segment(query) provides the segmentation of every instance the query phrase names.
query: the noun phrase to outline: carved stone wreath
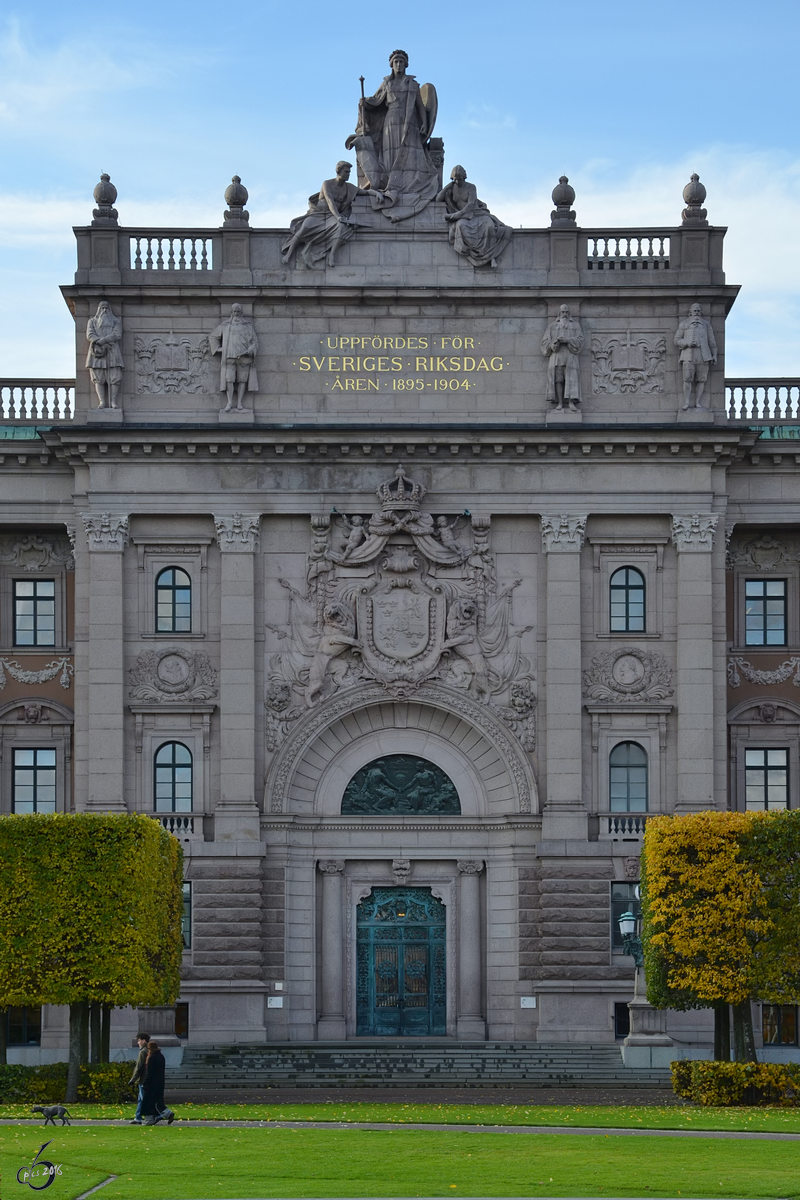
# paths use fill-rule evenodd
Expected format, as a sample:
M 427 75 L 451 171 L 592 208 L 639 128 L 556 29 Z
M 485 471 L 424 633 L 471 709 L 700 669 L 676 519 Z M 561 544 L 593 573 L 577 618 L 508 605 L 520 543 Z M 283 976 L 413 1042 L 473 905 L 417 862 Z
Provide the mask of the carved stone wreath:
M 207 656 L 202 653 L 191 653 L 181 648 L 171 647 L 156 651 L 144 651 L 137 657 L 134 667 L 129 670 L 131 685 L 130 696 L 133 700 L 162 702 L 177 701 L 205 701 L 217 695 L 217 673 L 211 665 Z
M 587 697 L 599 701 L 628 702 L 652 702 L 662 700 L 673 694 L 672 673 L 664 658 L 659 654 L 630 647 L 624 647 L 595 656 L 589 669 L 584 672 L 584 690 Z

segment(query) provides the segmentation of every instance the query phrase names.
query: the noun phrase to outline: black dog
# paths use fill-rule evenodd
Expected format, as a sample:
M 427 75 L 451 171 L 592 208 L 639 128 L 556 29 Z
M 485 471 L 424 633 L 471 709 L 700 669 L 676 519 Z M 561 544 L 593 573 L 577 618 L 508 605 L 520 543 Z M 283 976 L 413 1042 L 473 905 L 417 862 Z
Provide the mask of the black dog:
M 62 1104 L 44 1107 L 40 1105 L 32 1107 L 32 1113 L 41 1113 L 45 1118 L 45 1126 L 49 1124 L 55 1125 L 55 1118 L 60 1117 L 62 1126 L 71 1124 L 70 1115 L 67 1110 Z

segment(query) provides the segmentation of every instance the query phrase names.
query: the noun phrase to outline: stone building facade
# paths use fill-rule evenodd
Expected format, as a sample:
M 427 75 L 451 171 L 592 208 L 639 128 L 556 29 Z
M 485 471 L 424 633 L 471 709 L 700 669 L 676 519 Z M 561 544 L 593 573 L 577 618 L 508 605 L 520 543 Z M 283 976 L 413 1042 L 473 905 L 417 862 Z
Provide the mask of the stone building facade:
M 723 275 L 724 233 L 690 205 L 674 229 L 594 230 L 578 228 L 564 180 L 550 227 L 501 232 L 498 262 L 476 267 L 449 236 L 444 198 L 394 223 L 364 194 L 351 197 L 356 232 L 317 268 L 285 261 L 286 231 L 251 229 L 237 182 L 219 230 L 141 230 L 120 226 L 106 179 L 92 224 L 76 229 L 78 267 L 64 294 L 77 328 L 74 412 L 55 380 L 5 383 L 0 503 L 1 807 L 152 813 L 180 838 L 186 854 L 187 932 L 179 1031 L 192 1043 L 336 1040 L 388 1036 L 519 1042 L 615 1042 L 633 991 L 633 968 L 616 935 L 615 917 L 634 902 L 641 838 L 649 814 L 800 802 L 800 492 L 791 426 L 797 394 L 725 379 L 725 320 L 738 291 Z M 697 1052 L 711 1037 L 705 1014 L 669 1014 L 676 1051 Z M 55 1052 L 65 1041 L 63 1013 L 47 1010 L 41 1044 Z M 119 1014 L 119 1044 L 133 1034 L 134 1014 Z

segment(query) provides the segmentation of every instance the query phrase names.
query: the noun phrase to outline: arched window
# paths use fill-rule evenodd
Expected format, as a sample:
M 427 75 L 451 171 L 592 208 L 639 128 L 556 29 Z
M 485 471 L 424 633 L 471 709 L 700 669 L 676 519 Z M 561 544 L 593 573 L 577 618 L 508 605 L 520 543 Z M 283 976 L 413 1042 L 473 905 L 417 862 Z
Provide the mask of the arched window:
M 610 580 L 610 632 L 645 632 L 645 581 L 641 571 L 631 567 L 622 567 L 613 573 Z
M 615 812 L 646 812 L 648 808 L 648 760 L 646 751 L 636 742 L 623 742 L 614 747 L 609 757 L 610 787 L 610 811 Z
M 191 632 L 191 580 L 188 574 L 180 568 L 171 567 L 163 570 L 158 574 L 156 581 L 156 622 L 157 632 Z
M 375 760 L 363 767 L 353 776 L 344 792 L 341 810 L 342 814 L 359 815 L 369 814 L 380 815 L 413 814 L 438 815 L 460 815 L 461 809 L 458 794 L 454 784 L 441 768 L 426 760 L 412 755 L 394 754 Z
M 186 746 L 176 742 L 170 742 L 161 746 L 155 756 L 155 812 L 192 812 L 192 755 Z

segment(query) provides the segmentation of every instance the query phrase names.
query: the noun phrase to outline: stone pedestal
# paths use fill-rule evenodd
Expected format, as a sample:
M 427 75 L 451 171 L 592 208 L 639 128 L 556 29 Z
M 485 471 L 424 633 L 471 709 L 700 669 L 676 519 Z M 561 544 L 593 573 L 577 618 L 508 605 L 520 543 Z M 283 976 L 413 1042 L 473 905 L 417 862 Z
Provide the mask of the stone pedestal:
M 322 1007 L 317 1029 L 318 1040 L 343 1040 L 346 1036 L 346 1023 L 344 1009 L 344 928 L 343 873 L 345 864 L 343 860 L 324 860 L 319 863 L 322 880 L 322 957 L 321 990 Z
M 464 1040 L 485 1040 L 486 1026 L 483 1012 L 482 997 L 481 908 L 480 874 L 483 870 L 483 862 L 472 860 L 458 861 L 460 880 L 458 920 L 459 967 L 458 978 L 459 991 L 457 1027 L 457 1038 Z
M 124 421 L 123 411 L 118 408 L 114 409 L 108 408 L 97 408 L 88 410 L 85 415 L 86 423 L 91 425 L 112 426 L 122 425 Z
M 686 410 L 678 409 L 677 418 L 680 423 L 697 424 L 710 424 L 714 422 L 714 414 L 710 409 L 702 408 L 691 408 Z
M 177 1046 L 181 1045 L 180 1039 L 175 1035 L 175 1010 L 173 1006 L 155 1006 L 137 1009 L 137 1030 L 149 1033 L 151 1040 L 157 1041 L 160 1047 Z
M 582 425 L 582 411 L 574 412 L 567 409 L 557 410 L 549 407 L 546 416 L 546 426 L 569 425 Z
M 222 409 L 219 413 L 219 420 L 220 424 L 224 424 L 240 426 L 251 426 L 255 424 L 255 415 L 253 411 L 236 409 L 228 410 Z
M 675 1056 L 673 1039 L 666 1033 L 666 1011 L 654 1009 L 646 1000 L 644 971 L 637 968 L 635 983 L 634 998 L 628 1005 L 630 1016 L 630 1032 L 622 1044 L 623 1063 L 626 1067 L 635 1069 L 654 1068 L 666 1069 Z

